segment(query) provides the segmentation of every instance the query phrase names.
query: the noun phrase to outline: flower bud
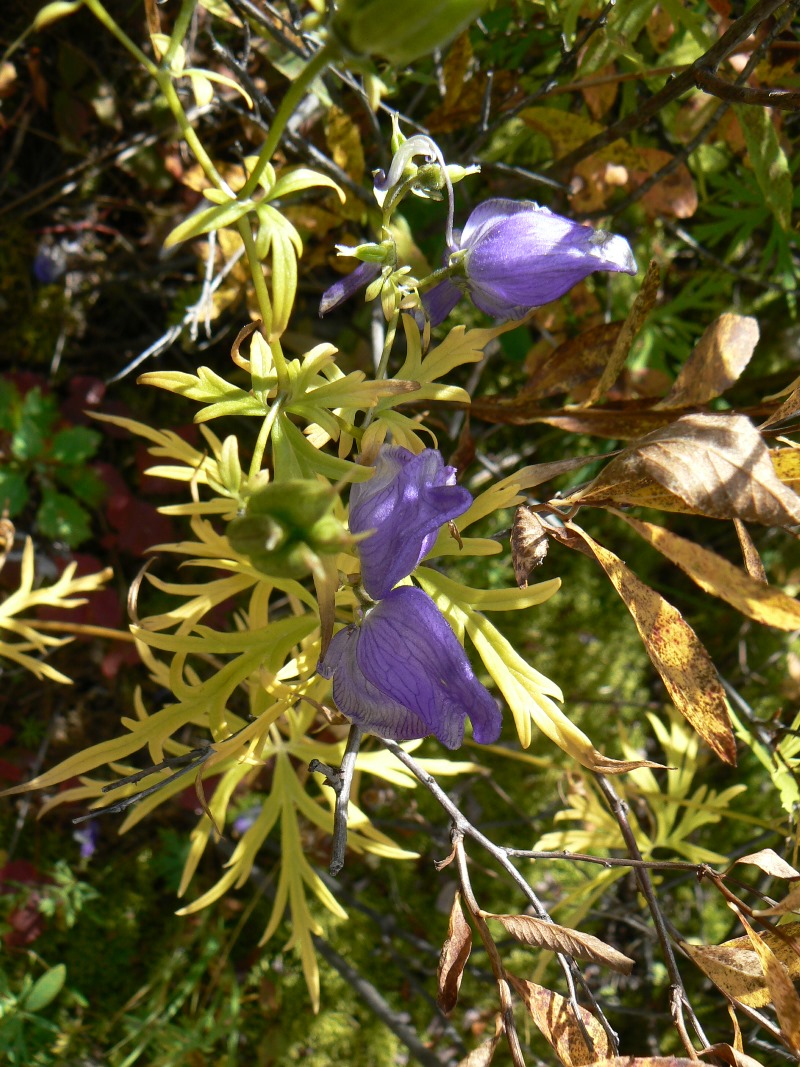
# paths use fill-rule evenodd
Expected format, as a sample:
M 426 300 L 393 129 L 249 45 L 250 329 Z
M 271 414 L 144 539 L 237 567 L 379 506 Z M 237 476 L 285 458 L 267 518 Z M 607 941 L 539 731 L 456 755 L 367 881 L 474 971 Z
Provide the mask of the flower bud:
M 359 55 L 378 55 L 401 67 L 445 45 L 465 29 L 483 10 L 486 0 L 407 0 L 398 5 L 395 0 L 343 0 L 331 24 L 333 34 L 349 52 Z
M 226 532 L 229 542 L 235 551 L 249 558 L 253 565 L 265 573 L 281 577 L 298 578 L 308 574 L 316 556 L 334 554 L 353 544 L 354 538 L 332 513 L 337 496 L 328 486 L 314 481 L 290 480 L 271 483 L 250 498 L 245 514 L 229 522 Z

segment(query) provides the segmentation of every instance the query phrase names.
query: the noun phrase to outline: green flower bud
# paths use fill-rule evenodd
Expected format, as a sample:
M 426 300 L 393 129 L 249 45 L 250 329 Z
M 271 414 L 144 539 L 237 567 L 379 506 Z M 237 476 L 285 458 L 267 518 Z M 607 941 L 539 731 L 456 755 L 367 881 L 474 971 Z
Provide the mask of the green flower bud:
M 236 552 L 249 558 L 253 565 L 265 573 L 279 577 L 299 578 L 308 574 L 319 555 L 334 554 L 354 543 L 354 538 L 333 514 L 336 496 L 328 486 L 314 481 L 290 480 L 271 483 L 250 498 L 245 513 L 229 523 L 226 532 L 228 540 Z
M 479 16 L 486 4 L 486 0 L 400 0 L 343 0 L 330 26 L 334 35 L 351 53 L 359 55 L 372 54 L 384 57 L 395 65 L 402 66 L 447 44 Z

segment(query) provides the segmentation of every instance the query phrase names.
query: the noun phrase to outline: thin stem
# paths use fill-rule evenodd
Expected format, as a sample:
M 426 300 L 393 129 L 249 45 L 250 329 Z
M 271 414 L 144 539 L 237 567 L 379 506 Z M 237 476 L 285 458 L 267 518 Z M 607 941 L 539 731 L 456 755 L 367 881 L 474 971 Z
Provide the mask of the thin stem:
M 399 311 L 395 311 L 388 324 L 381 356 L 375 375 L 375 380 L 378 381 L 384 380 L 387 376 L 389 358 L 394 341 L 399 320 Z M 368 427 L 372 419 L 375 408 L 370 408 L 366 413 L 362 426 L 362 431 Z
M 329 867 L 329 872 L 334 878 L 340 873 L 344 866 L 347 842 L 348 810 L 356 759 L 364 732 L 354 724 L 350 726 L 346 747 L 339 774 L 339 787 L 336 793 L 331 861 Z
M 258 256 L 250 224 L 246 216 L 237 221 L 237 228 L 242 239 L 251 274 L 262 323 L 261 331 L 265 339 L 269 338 L 272 331 L 272 324 L 273 320 L 271 303 L 262 266 Z M 275 358 L 275 364 L 278 381 L 279 390 L 284 391 L 287 385 L 286 366 L 281 354 L 280 362 Z
M 473 892 L 469 875 L 463 841 L 464 833 L 454 823 L 452 834 L 453 847 L 464 901 L 474 922 L 488 955 L 498 989 L 504 1031 L 514 1067 L 525 1067 L 513 1014 L 513 1003 L 509 981 L 496 945 Z
M 240 198 L 245 199 L 253 194 L 279 142 L 286 125 L 311 84 L 320 73 L 331 63 L 338 53 L 336 47 L 329 43 L 319 50 L 289 88 L 274 118 L 265 142 L 250 176 L 239 194 Z
M 99 0 L 85 0 L 86 5 L 89 9 L 101 23 L 145 69 L 152 77 L 157 78 L 159 72 L 157 67 L 137 45 L 132 41 L 111 16 Z
M 170 67 L 187 34 L 198 0 L 182 0 L 181 7 L 175 22 L 168 46 L 162 61 L 165 68 Z
M 154 71 L 154 76 L 178 125 L 182 135 L 202 168 L 205 175 L 215 186 L 234 196 L 227 183 L 220 174 L 197 134 L 191 125 L 176 90 L 171 74 L 167 69 Z
M 645 867 L 637 866 L 635 872 L 638 883 L 647 903 L 656 931 L 673 991 L 671 1002 L 673 1017 L 687 1053 L 693 1059 L 697 1059 L 697 1053 L 685 1030 L 683 1023 L 683 1010 L 685 1006 L 696 1034 L 706 1048 L 710 1044 L 688 1000 L 672 946 L 668 930 L 650 878 Z M 634 834 L 627 817 L 626 807 L 607 778 L 596 773 L 595 778 L 616 820 L 632 858 L 641 861 L 642 857 Z
M 96 637 L 132 643 L 137 639 L 128 631 L 87 624 L 80 624 L 65 622 L 36 620 L 35 629 L 42 632 L 65 633 L 74 636 Z

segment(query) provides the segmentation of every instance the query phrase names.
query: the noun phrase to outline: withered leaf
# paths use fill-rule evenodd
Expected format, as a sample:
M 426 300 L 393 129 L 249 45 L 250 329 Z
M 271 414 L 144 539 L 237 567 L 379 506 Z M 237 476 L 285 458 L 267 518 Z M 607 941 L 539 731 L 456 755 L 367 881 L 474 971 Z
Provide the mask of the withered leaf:
M 725 763 L 736 765 L 736 745 L 729 717 L 725 693 L 710 657 L 697 636 L 675 607 L 642 581 L 615 555 L 595 542 L 589 535 L 573 524 L 569 527 L 582 537 L 595 556 L 630 611 L 651 660 L 661 676 L 676 707 L 697 732 Z
M 570 392 L 596 380 L 611 357 L 622 328 L 622 322 L 595 325 L 578 336 L 567 340 L 558 345 L 534 371 L 524 386 L 524 393 L 532 397 L 541 398 Z
M 457 1067 L 488 1067 L 491 1063 L 499 1041 L 499 1036 L 494 1036 L 483 1043 L 471 1052 L 457 1064 Z
M 763 563 L 756 547 L 744 523 L 739 518 L 734 518 L 733 522 L 741 548 L 746 570 L 750 577 L 759 582 L 767 584 L 767 576 Z
M 561 995 L 544 987 L 509 974 L 509 980 L 522 998 L 528 1011 L 537 1027 L 553 1049 L 564 1067 L 583 1067 L 612 1052 L 607 1035 L 598 1021 L 589 1011 L 578 1004 L 577 1009 L 593 1047 L 588 1046 L 582 1030 L 576 1019 L 574 1006 Z
M 756 866 L 765 873 L 773 877 L 791 880 L 800 878 L 800 873 L 796 870 L 771 848 L 765 848 L 755 853 L 743 856 L 737 859 L 734 864 L 750 864 Z
M 534 568 L 542 564 L 547 554 L 549 543 L 545 524 L 536 512 L 525 506 L 519 506 L 516 511 L 511 533 L 511 545 L 512 561 L 517 585 L 521 588 L 527 588 L 529 575 Z
M 634 447 L 623 452 L 604 468 L 591 483 L 561 500 L 564 505 L 571 506 L 576 504 L 607 507 L 621 504 L 638 506 L 672 512 L 698 514 L 697 510 L 690 507 L 647 474 L 643 469 L 640 457 Z
M 706 329 L 678 376 L 670 392 L 657 406 L 661 408 L 683 408 L 700 406 L 719 396 L 737 381 L 749 362 L 759 338 L 758 322 L 753 318 L 730 313 L 722 315 Z
M 731 940 L 720 945 L 692 945 L 681 941 L 681 947 L 719 989 L 724 993 L 748 1007 L 759 1008 L 770 1003 L 771 997 L 762 966 L 749 938 L 745 936 Z M 786 968 L 791 979 L 796 980 L 800 975 L 800 944 L 796 939 L 800 931 L 800 922 L 791 922 L 780 927 L 782 938 L 773 931 L 766 931 L 759 936 Z
M 777 589 L 752 578 L 744 571 L 715 553 L 662 527 L 635 519 L 631 516 L 616 512 L 617 516 L 624 521 L 655 548 L 692 578 L 700 588 L 732 605 L 740 613 L 760 623 L 788 631 L 800 629 L 800 602 Z
M 472 941 L 472 933 L 471 928 L 464 917 L 461 905 L 460 893 L 456 892 L 450 914 L 448 932 L 441 951 L 438 969 L 438 982 L 437 1003 L 444 1014 L 448 1016 L 456 1006 L 464 969 L 471 953 Z
M 771 526 L 782 526 L 800 523 L 800 497 L 780 481 L 773 467 L 769 452 L 756 429 L 745 415 L 692 414 L 680 417 L 668 426 L 647 434 L 609 464 L 609 469 L 619 464 L 629 476 L 638 468 L 691 508 L 707 516 L 722 519 L 738 518 Z M 610 476 L 608 467 L 601 475 Z
M 792 488 L 795 492 L 800 491 L 800 448 L 787 447 L 770 451 L 770 456 L 775 472 L 783 483 Z
M 785 898 L 772 907 L 764 909 L 754 910 L 753 914 L 758 917 L 778 916 L 792 912 L 800 911 L 800 886 L 795 886 Z
M 800 378 L 797 378 L 789 388 L 789 394 L 784 402 L 767 419 L 760 427 L 762 430 L 782 422 L 790 419 L 800 411 Z
M 742 1051 L 726 1043 L 719 1043 L 710 1046 L 700 1052 L 700 1056 L 707 1055 L 712 1055 L 715 1059 L 719 1059 L 733 1067 L 764 1067 L 761 1063 Z
M 741 913 L 736 910 L 757 955 L 765 977 L 771 1001 L 775 1008 L 782 1034 L 796 1050 L 800 1052 L 800 999 L 787 968 L 777 957 L 761 935 L 754 930 Z
M 697 1067 L 697 1061 L 685 1058 L 667 1056 L 659 1057 L 641 1057 L 632 1055 L 616 1057 L 596 1061 L 591 1067 Z
M 325 125 L 325 137 L 334 162 L 356 182 L 360 182 L 365 172 L 365 158 L 359 130 L 352 118 L 344 110 L 332 105 L 327 111 Z
M 653 259 L 649 264 L 641 287 L 623 324 L 610 357 L 597 383 L 586 400 L 579 407 L 591 407 L 600 400 L 617 379 L 627 359 L 634 339 L 641 329 L 648 315 L 655 303 L 660 282 L 660 271 L 657 262 Z
M 605 407 L 581 410 L 575 409 L 554 410 L 541 407 L 537 399 L 523 395 L 519 397 L 492 396 L 473 399 L 469 408 L 473 416 L 486 422 L 513 425 L 547 424 L 572 433 L 583 433 L 616 440 L 632 440 L 671 423 L 674 413 L 654 410 L 645 406 L 642 400 L 616 402 Z
M 636 962 L 594 936 L 526 915 L 518 915 L 483 913 L 484 917 L 499 921 L 512 936 L 522 943 L 602 964 L 625 975 L 630 973 Z

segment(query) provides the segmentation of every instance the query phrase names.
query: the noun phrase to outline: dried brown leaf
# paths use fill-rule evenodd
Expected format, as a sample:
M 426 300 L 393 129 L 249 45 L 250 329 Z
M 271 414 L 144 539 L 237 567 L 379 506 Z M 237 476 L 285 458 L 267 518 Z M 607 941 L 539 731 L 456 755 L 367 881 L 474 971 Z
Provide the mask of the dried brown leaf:
M 772 907 L 765 909 L 754 910 L 753 914 L 757 917 L 763 917 L 780 916 L 792 912 L 796 912 L 800 911 L 800 886 L 795 886 L 785 898 Z
M 473 1050 L 457 1064 L 457 1067 L 488 1067 L 491 1063 L 496 1049 L 499 1042 L 499 1035 L 489 1039 Z
M 642 1057 L 631 1055 L 610 1058 L 596 1061 L 592 1067 L 697 1067 L 697 1061 L 685 1058 L 667 1056 L 659 1057 Z
M 591 407 L 601 399 L 617 379 L 629 355 L 631 346 L 655 303 L 660 282 L 660 270 L 656 261 L 652 260 L 649 264 L 641 287 L 623 324 L 611 355 L 597 383 L 589 396 L 579 407 L 585 408 Z
M 791 418 L 800 411 L 800 377 L 791 384 L 788 390 L 788 395 L 786 399 L 766 420 L 760 427 L 761 430 L 787 420 Z
M 597 380 L 613 354 L 615 345 L 622 329 L 622 323 L 616 322 L 594 326 L 578 336 L 567 340 L 556 347 L 533 372 L 524 387 L 525 394 L 539 398 L 572 392 Z
M 670 392 L 656 407 L 663 408 L 683 408 L 700 406 L 721 395 L 737 381 L 749 362 L 759 338 L 758 322 L 753 318 L 726 312 L 707 328 L 680 372 Z
M 554 410 L 541 407 L 537 399 L 523 395 L 519 397 L 507 397 L 493 396 L 473 399 L 470 408 L 472 416 L 486 422 L 513 425 L 548 424 L 570 433 L 582 433 L 617 440 L 633 440 L 672 423 L 674 413 L 654 410 L 645 406 L 641 400 L 623 401 L 601 408 L 581 410 L 575 409 Z
M 518 915 L 483 913 L 485 918 L 494 919 L 500 922 L 511 935 L 522 943 L 560 953 L 579 959 L 583 959 L 602 964 L 620 973 L 629 974 L 636 962 L 594 936 L 526 915 Z
M 626 498 L 625 485 L 645 478 L 653 479 L 695 512 L 719 519 L 737 518 L 772 526 L 800 524 L 800 497 L 780 480 L 774 469 L 769 452 L 756 429 L 745 415 L 690 414 L 679 418 L 667 426 L 646 435 L 614 459 L 589 488 L 587 493 L 605 485 L 616 485 L 616 499 Z
M 710 1055 L 715 1059 L 719 1059 L 733 1067 L 764 1067 L 761 1063 L 742 1051 L 726 1043 L 718 1043 L 707 1048 L 701 1051 L 699 1055 Z
M 756 547 L 744 523 L 739 518 L 734 518 L 733 522 L 741 548 L 745 567 L 750 577 L 766 585 L 768 580 L 763 563 Z
M 788 631 L 800 630 L 800 602 L 777 589 L 752 578 L 744 571 L 715 553 L 662 527 L 635 519 L 631 516 L 617 512 L 617 516 L 624 521 L 655 548 L 692 578 L 695 583 L 706 592 L 727 602 L 742 614 L 760 623 Z
M 438 969 L 438 982 L 437 1003 L 444 1014 L 449 1015 L 456 1006 L 463 973 L 471 952 L 472 942 L 472 930 L 464 917 L 461 905 L 460 893 L 456 892 L 450 914 L 448 932 L 441 951 Z
M 511 533 L 511 546 L 512 562 L 517 583 L 520 588 L 527 588 L 529 575 L 534 568 L 540 566 L 546 557 L 549 543 L 545 524 L 539 516 L 528 507 L 520 506 L 516 511 Z
M 577 1005 L 584 1028 L 591 1041 L 590 1047 L 575 1016 L 575 1007 L 561 995 L 544 987 L 508 974 L 509 980 L 522 998 L 533 1021 L 544 1037 L 553 1048 L 564 1067 L 583 1067 L 596 1061 L 600 1057 L 607 1056 L 612 1052 L 607 1035 L 598 1021 L 587 1009 Z
M 783 1036 L 789 1041 L 796 1050 L 800 1052 L 800 999 L 787 968 L 777 957 L 761 935 L 753 929 L 738 909 L 732 909 L 737 912 L 758 957 L 768 986 L 771 1001 L 774 1006 Z
M 692 945 L 682 941 L 681 946 L 687 954 L 722 992 L 748 1007 L 759 1008 L 770 1003 L 771 997 L 762 966 L 749 938 L 745 935 L 719 945 Z M 760 935 L 762 940 L 786 968 L 791 979 L 800 979 L 800 944 L 796 939 L 800 932 L 800 922 L 791 922 L 780 927 L 781 937 L 772 929 Z
M 729 717 L 725 693 L 710 657 L 697 636 L 675 607 L 644 583 L 615 555 L 595 542 L 589 535 L 573 524 L 569 527 L 582 537 L 595 556 L 630 611 L 651 660 L 661 676 L 674 704 L 696 731 L 725 763 L 736 765 L 736 745 Z
M 765 848 L 755 853 L 743 856 L 737 859 L 734 864 L 750 864 L 756 866 L 765 873 L 773 877 L 791 880 L 800 878 L 800 873 L 796 870 L 771 848 Z

